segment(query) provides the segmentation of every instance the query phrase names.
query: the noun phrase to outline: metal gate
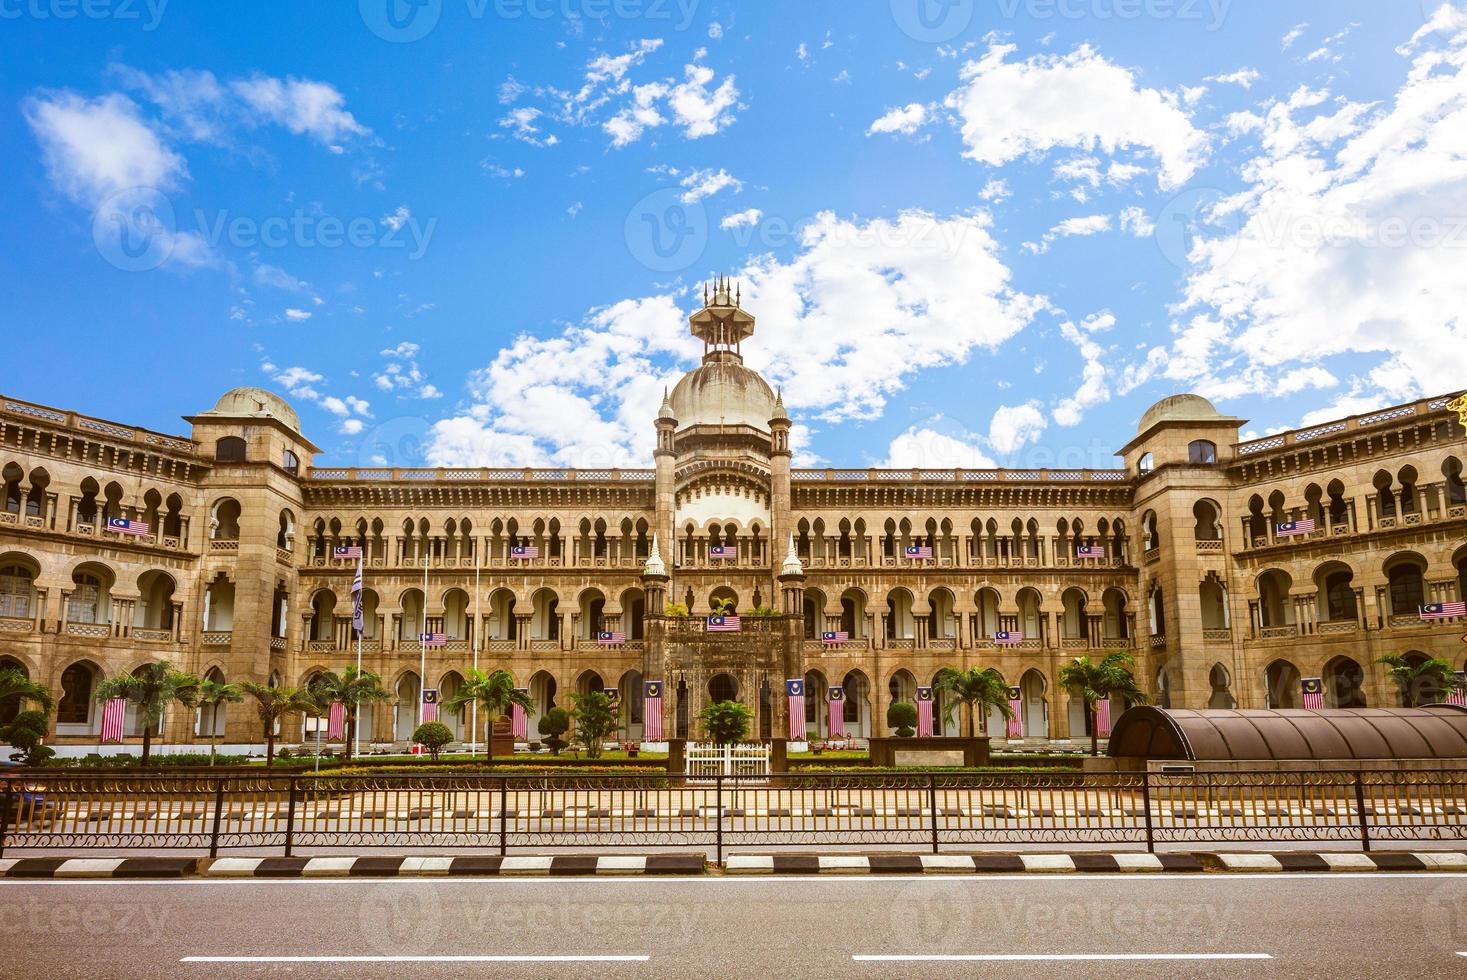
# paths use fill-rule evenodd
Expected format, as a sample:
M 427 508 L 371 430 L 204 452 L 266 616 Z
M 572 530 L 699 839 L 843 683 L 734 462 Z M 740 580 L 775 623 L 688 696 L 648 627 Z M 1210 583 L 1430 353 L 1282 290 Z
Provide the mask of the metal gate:
M 717 776 L 738 777 L 744 780 L 767 779 L 770 765 L 770 748 L 769 744 L 745 743 L 719 745 L 708 743 L 693 743 L 687 746 L 686 763 L 686 775 L 689 781 L 713 781 Z

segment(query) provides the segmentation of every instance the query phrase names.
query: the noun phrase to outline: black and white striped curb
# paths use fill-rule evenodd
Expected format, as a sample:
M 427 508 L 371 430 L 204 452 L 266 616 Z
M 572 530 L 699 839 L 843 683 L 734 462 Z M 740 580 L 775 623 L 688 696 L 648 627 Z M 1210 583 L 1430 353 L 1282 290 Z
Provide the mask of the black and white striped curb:
M 0 878 L 175 878 L 199 876 L 214 878 L 490 876 L 693 875 L 703 874 L 707 862 L 703 854 L 661 854 L 657 855 L 581 855 L 525 856 L 476 855 L 450 856 L 368 856 L 234 857 L 207 859 L 184 857 L 92 858 L 37 857 L 0 860 Z
M 1376 852 L 1169 853 L 971 854 L 729 854 L 722 870 L 728 875 L 1035 874 L 1102 873 L 1432 872 L 1467 872 L 1467 852 Z M 470 876 L 700 876 L 712 868 L 703 853 L 644 855 L 534 855 L 229 857 L 214 859 L 172 856 L 117 858 L 26 857 L 0 860 L 0 879 L 85 879 L 108 878 L 158 879 L 200 877 L 221 879 Z
M 723 870 L 731 875 L 950 874 L 1072 873 L 1243 872 L 1467 871 L 1467 853 L 1443 852 L 1316 853 L 1312 852 L 1250 853 L 1084 853 L 1064 854 L 884 854 L 862 855 L 826 854 L 729 855 Z

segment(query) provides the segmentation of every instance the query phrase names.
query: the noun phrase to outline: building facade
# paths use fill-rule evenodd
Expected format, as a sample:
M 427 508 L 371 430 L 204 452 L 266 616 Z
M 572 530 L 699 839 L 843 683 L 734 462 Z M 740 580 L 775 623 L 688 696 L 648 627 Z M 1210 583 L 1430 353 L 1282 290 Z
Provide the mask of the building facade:
M 267 390 L 239 388 L 190 418 L 190 437 L 169 436 L 12 399 L 0 399 L 0 664 L 18 667 L 59 695 L 52 744 L 69 753 L 96 747 L 102 713 L 93 696 L 99 679 L 162 658 L 204 677 L 296 685 L 357 660 L 351 590 L 357 562 L 334 557 L 335 547 L 361 547 L 365 572 L 363 666 L 382 675 L 393 701 L 365 710 L 362 736 L 380 744 L 409 739 L 424 685 L 450 697 L 467 667 L 506 668 L 533 696 L 537 716 L 575 691 L 618 687 L 628 736 L 644 732 L 643 680 L 664 681 L 664 731 L 697 736 L 697 711 L 712 699 L 737 698 L 756 710 L 757 735 L 786 732 L 784 679 L 805 677 L 808 731 L 824 734 L 829 686 L 843 686 L 846 732 L 884 735 L 886 710 L 947 667 L 992 666 L 1020 690 L 1023 743 L 1085 739 L 1083 706 L 1054 680 L 1066 660 L 1127 650 L 1144 688 L 1170 707 L 1299 707 L 1301 677 L 1323 677 L 1327 705 L 1399 705 L 1401 694 L 1374 660 L 1387 652 L 1465 662 L 1467 621 L 1421 619 L 1420 606 L 1467 596 L 1467 437 L 1444 397 L 1240 443 L 1241 425 L 1196 395 L 1173 395 L 1150 408 L 1112 470 L 793 469 L 784 402 L 740 356 L 756 322 L 720 280 L 690 322 L 706 356 L 662 402 L 649 470 L 321 468 L 291 406 Z M 254 710 L 244 703 L 208 715 L 177 708 L 163 722 L 164 743 L 259 744 Z M 708 632 L 704 619 L 722 599 L 743 616 L 739 632 Z M 147 523 L 145 536 L 113 533 L 109 517 Z M 1313 530 L 1281 537 L 1279 524 L 1314 521 Z M 420 650 L 420 633 L 443 633 L 444 645 Z M 294 720 L 281 735 L 308 737 L 307 722 Z M 443 718 L 467 741 L 467 718 Z M 1023 634 L 1019 642 L 995 644 L 997 633 Z

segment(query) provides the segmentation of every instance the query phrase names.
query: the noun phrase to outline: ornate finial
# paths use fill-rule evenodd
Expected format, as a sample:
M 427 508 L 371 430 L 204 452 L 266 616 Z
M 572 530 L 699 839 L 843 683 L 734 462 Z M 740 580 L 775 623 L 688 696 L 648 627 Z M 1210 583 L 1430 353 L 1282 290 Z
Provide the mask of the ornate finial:
M 1458 413 L 1459 424 L 1467 429 L 1467 393 L 1465 393 L 1449 403 L 1445 406 L 1450 410 Z
M 789 533 L 788 551 L 781 568 L 781 577 L 794 576 L 804 576 L 804 571 L 796 550 L 793 534 Z
M 654 532 L 651 549 L 642 574 L 646 577 L 667 577 L 666 568 L 660 556 L 658 534 Z
M 705 281 L 703 284 L 703 299 L 705 307 L 708 305 L 709 294 L 708 287 L 708 283 Z
M 741 306 L 741 283 L 736 285 L 736 297 L 735 306 Z

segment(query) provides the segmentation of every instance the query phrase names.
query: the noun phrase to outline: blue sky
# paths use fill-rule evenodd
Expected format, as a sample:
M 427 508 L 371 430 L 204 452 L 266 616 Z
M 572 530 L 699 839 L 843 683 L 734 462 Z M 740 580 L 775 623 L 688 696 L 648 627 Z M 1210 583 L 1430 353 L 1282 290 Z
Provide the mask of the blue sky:
M 5 393 L 171 432 L 233 385 L 265 385 L 289 396 L 332 465 L 646 465 L 660 391 L 696 360 L 684 323 L 708 273 L 735 274 L 760 325 L 746 357 L 786 392 L 805 465 L 1109 466 L 1147 404 L 1173 391 L 1198 390 L 1261 434 L 1467 386 L 1467 5 L 1433 1 L 1264 3 L 1245 0 L 830 0 L 741 4 L 682 0 L 376 0 L 334 4 L 212 4 L 168 0 L 5 0 L 0 5 L 0 143 L 9 176 L 0 202 L 7 309 Z

